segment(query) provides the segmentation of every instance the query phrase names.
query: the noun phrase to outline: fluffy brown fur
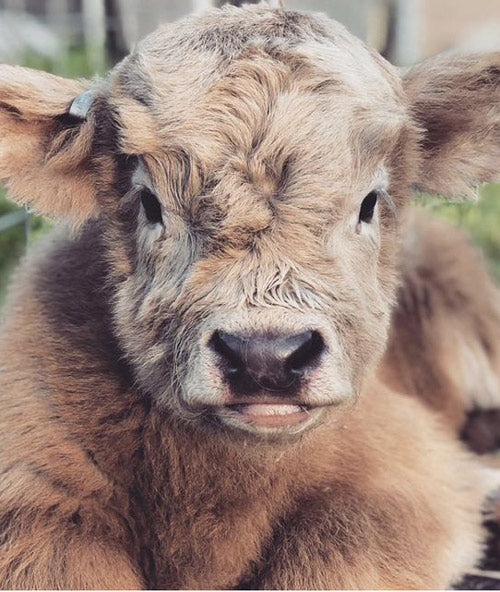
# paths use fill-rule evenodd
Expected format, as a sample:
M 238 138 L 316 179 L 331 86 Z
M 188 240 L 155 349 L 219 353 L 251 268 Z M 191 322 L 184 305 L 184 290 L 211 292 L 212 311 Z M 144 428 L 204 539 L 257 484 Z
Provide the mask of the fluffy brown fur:
M 11 444 L 2 448 L 4 541 L 1 563 L 4 587 L 70 588 L 105 587 L 220 587 L 421 588 L 446 585 L 475 561 L 480 535 L 477 510 L 481 498 L 473 486 L 477 476 L 468 458 L 419 404 L 388 391 L 375 382 L 354 409 L 339 414 L 297 443 L 275 447 L 182 425 L 116 380 L 115 356 L 95 347 L 106 341 L 105 320 L 96 316 L 78 329 L 79 347 L 75 349 L 72 337 L 54 334 L 54 325 L 40 322 L 40 312 L 26 299 L 5 328 L 18 341 L 2 351 L 10 366 L 9 381 L 19 387 L 2 401 L 3 421 L 18 428 Z M 42 371 L 44 391 L 53 393 L 50 406 L 33 394 L 41 388 L 27 379 L 26 359 L 38 359 L 40 350 L 54 352 Z M 66 253 L 63 274 L 79 272 Z M 80 307 L 78 303 L 67 303 L 63 309 Z M 95 312 L 97 307 L 89 293 L 89 304 Z M 432 455 L 424 454 L 432 442 Z
M 440 56 L 433 58 L 414 68 L 407 74 L 405 87 L 410 98 L 415 119 L 422 122 L 426 131 L 424 138 L 425 158 L 424 173 L 417 183 L 419 189 L 448 196 L 465 197 L 474 196 L 474 189 L 478 181 L 487 181 L 494 177 L 498 178 L 500 154 L 500 120 L 496 106 L 500 100 L 499 70 L 500 52 L 470 56 Z M 478 149 L 482 158 L 476 158 Z
M 472 444 L 476 437 L 473 432 L 482 431 L 477 410 L 493 410 L 499 406 L 500 376 L 500 293 L 489 276 L 479 251 L 470 244 L 459 230 L 443 222 L 412 212 L 405 231 L 405 240 L 401 255 L 402 282 L 398 292 L 398 303 L 393 312 L 393 319 L 387 350 L 380 366 L 380 375 L 384 382 L 399 391 L 419 397 L 444 416 L 452 428 L 458 432 L 465 428 L 469 412 L 474 415 L 473 425 L 466 427 L 467 439 L 476 450 L 480 443 Z M 495 412 L 484 414 L 486 424 L 494 425 Z M 491 441 L 490 450 L 496 448 Z
M 84 122 L 67 116 L 70 101 L 83 85 L 27 71 L 0 67 L 0 172 L 8 179 L 11 196 L 81 226 L 75 233 L 63 226 L 30 256 L 14 283 L 0 340 L 2 431 L 0 450 L 0 583 L 7 588 L 447 588 L 478 562 L 482 550 L 481 507 L 487 487 L 481 468 L 439 417 L 416 399 L 390 389 L 374 375 L 385 349 L 399 281 L 398 252 L 410 187 L 427 175 L 425 101 L 436 78 L 422 66 L 407 78 L 408 95 L 394 68 L 328 19 L 259 6 L 210 12 L 158 30 L 94 89 L 97 97 Z M 326 344 L 319 366 L 304 378 L 292 400 L 308 406 L 308 418 L 295 429 L 264 430 L 228 412 L 235 399 L 208 345 L 213 331 L 298 333 L 306 328 L 320 332 Z M 498 78 L 492 78 L 498 55 L 481 60 L 490 73 L 485 79 L 475 57 L 452 66 L 447 82 L 451 108 L 475 103 L 468 93 L 490 94 L 490 115 L 499 119 Z M 490 137 L 473 152 L 463 183 L 492 178 Z M 360 203 L 373 190 L 380 194 L 372 221 L 359 220 Z M 156 195 L 161 220 L 140 203 L 146 187 Z M 458 131 L 452 127 L 432 136 L 432 147 Z M 458 90 L 465 69 L 477 82 Z M 439 157 L 454 159 L 452 144 Z M 406 388 L 394 367 L 394 385 Z M 418 265 L 409 266 L 406 274 L 420 273 Z

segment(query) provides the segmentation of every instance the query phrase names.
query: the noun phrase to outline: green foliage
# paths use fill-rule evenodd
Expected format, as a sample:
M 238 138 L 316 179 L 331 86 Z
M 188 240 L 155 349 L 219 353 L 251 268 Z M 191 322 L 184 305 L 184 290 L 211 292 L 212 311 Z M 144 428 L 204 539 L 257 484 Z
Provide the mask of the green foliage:
M 75 47 L 62 54 L 56 59 L 29 52 L 24 55 L 21 61 L 23 66 L 48 72 L 62 76 L 72 78 L 90 78 L 97 74 L 102 74 L 108 69 L 104 63 L 103 72 L 96 72 L 92 69 L 87 52 L 82 47 Z
M 464 229 L 474 243 L 482 248 L 492 271 L 500 282 L 500 183 L 496 184 L 484 184 L 479 191 L 479 198 L 477 202 L 451 202 L 441 199 L 423 196 L 415 202 L 433 215 L 439 216 Z
M 25 251 L 26 241 L 30 244 L 35 241 L 45 232 L 51 227 L 51 223 L 46 219 L 40 216 L 30 215 L 27 227 L 23 222 L 0 233 L 0 305 L 4 299 L 10 273 Z M 5 198 L 4 192 L 0 187 L 0 217 L 5 214 L 19 209 L 11 202 Z

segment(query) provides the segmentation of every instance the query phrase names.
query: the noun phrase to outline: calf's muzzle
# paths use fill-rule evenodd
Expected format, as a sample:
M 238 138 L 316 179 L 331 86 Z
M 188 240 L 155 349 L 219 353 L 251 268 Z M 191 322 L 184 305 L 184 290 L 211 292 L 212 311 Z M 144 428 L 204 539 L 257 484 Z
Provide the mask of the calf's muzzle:
M 257 334 L 244 336 L 216 330 L 210 340 L 209 345 L 218 357 L 220 371 L 229 384 L 234 395 L 251 395 L 266 391 L 277 392 L 283 395 L 294 394 L 307 376 L 308 372 L 319 364 L 321 356 L 325 348 L 324 340 L 318 331 L 309 330 L 296 334 Z

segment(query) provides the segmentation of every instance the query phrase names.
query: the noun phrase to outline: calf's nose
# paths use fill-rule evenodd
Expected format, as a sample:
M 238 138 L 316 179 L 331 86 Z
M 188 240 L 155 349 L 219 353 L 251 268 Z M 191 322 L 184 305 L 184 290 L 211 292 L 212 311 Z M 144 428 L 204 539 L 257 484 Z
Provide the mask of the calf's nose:
M 318 331 L 309 330 L 297 334 L 285 335 L 258 334 L 250 336 L 241 336 L 217 330 L 211 337 L 210 346 L 217 353 L 222 373 L 230 382 L 233 390 L 246 394 L 264 389 L 274 391 L 291 391 L 299 384 L 300 380 L 308 370 L 316 365 L 325 347 L 323 339 Z

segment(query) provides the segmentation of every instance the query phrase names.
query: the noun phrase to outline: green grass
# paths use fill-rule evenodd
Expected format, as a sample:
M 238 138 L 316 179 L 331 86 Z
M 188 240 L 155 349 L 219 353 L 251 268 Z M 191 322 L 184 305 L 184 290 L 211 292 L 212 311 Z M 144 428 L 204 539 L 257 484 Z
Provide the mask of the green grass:
M 496 279 L 500 282 L 500 183 L 496 184 L 486 184 L 481 187 L 479 193 L 479 198 L 477 202 L 466 202 L 454 203 L 441 199 L 426 197 L 416 200 L 417 204 L 431 214 L 445 219 L 464 229 L 474 243 L 481 247 L 485 254 L 491 270 Z
M 23 254 L 26 246 L 26 231 L 24 223 L 10 228 L 0 233 L 0 306 L 3 302 L 8 284 L 9 276 Z M 29 219 L 29 244 L 36 242 L 38 238 L 52 226 L 51 222 L 40 216 L 31 215 Z M 14 204 L 5 198 L 4 192 L 0 187 L 0 216 L 18 209 Z
M 20 62 L 23 66 L 48 72 L 61 76 L 72 78 L 91 78 L 95 75 L 103 75 L 107 70 L 106 61 L 102 71 L 98 72 L 93 71 L 88 56 L 83 48 L 76 47 L 71 49 L 64 54 L 62 54 L 56 59 L 29 52 L 24 54 Z

